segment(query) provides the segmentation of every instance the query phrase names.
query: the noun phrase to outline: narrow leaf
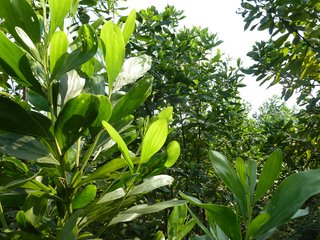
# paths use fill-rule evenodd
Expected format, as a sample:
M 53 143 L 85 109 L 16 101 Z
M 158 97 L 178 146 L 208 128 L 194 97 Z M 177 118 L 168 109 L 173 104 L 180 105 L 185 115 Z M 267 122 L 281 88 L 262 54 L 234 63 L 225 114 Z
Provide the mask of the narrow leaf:
M 49 0 L 50 16 L 50 35 L 52 35 L 58 27 L 62 27 L 61 30 L 63 30 L 63 28 L 64 20 L 68 13 L 71 9 L 72 4 L 73 0 Z
M 134 168 L 133 163 L 130 156 L 129 151 L 125 143 L 121 137 L 118 133 L 108 122 L 104 121 L 102 123 L 104 127 L 107 131 L 111 138 L 117 143 L 119 148 L 131 171 L 133 171 Z
M 270 155 L 265 164 L 262 170 L 257 187 L 256 193 L 255 196 L 255 201 L 259 200 L 266 192 L 272 185 L 278 176 L 281 170 L 282 160 L 282 155 L 281 150 L 277 149 Z
M 133 9 L 128 16 L 123 29 L 123 36 L 125 44 L 128 42 L 135 28 L 136 13 L 137 12 Z
M 108 20 L 104 25 L 101 30 L 100 37 L 104 45 L 104 54 L 105 60 L 108 76 L 108 81 L 109 95 L 112 91 L 113 85 L 117 77 L 121 70 L 123 64 L 125 53 L 125 44 L 122 33 L 119 26 Z
M 284 180 L 279 186 L 273 195 L 270 201 L 265 210 L 266 213 L 270 215 L 270 219 L 257 231 L 251 234 L 256 237 L 274 228 L 286 223 L 288 221 L 294 216 L 304 203 L 307 200 L 312 196 L 320 193 L 320 169 L 317 169 L 293 174 Z
M 62 67 L 64 63 L 67 56 L 68 43 L 68 39 L 66 35 L 63 31 L 58 31 L 60 32 L 55 32 L 52 36 L 50 43 L 50 66 L 51 80 L 52 78 L 53 80 L 57 73 Z

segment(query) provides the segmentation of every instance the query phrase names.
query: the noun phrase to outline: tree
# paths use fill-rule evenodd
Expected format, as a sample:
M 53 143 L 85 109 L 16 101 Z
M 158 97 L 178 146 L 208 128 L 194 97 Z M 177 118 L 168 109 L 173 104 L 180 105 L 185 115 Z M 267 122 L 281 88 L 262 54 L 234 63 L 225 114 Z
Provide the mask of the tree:
M 261 1 L 243 0 L 241 5 L 242 9 L 241 13 L 244 18 L 245 23 L 245 30 L 251 26 L 251 30 L 257 27 L 260 30 L 268 30 L 271 36 L 271 40 L 257 43 L 248 54 L 256 63 L 247 71 L 258 77 L 257 80 L 262 82 L 271 81 L 270 85 L 281 83 L 283 86 L 283 95 L 286 100 L 292 95 L 294 91 L 298 91 L 300 95 L 298 102 L 304 104 L 317 104 L 319 99 L 319 93 L 318 89 L 320 77 L 319 72 L 320 60 L 319 45 L 320 47 L 319 38 L 320 5 L 317 0 L 305 1 L 300 0 L 290 1 L 285 0 L 271 1 Z
M 143 214 L 156 212 L 166 208 L 183 204 L 184 201 L 175 200 L 158 202 L 150 206 L 137 201 L 145 194 L 155 189 L 171 184 L 173 180 L 171 176 L 159 174 L 165 169 L 172 166 L 179 156 L 180 147 L 176 141 L 169 142 L 167 148 L 160 152 L 165 145 L 168 133 L 168 124 L 172 116 L 173 108 L 167 108 L 150 118 L 142 134 L 133 123 L 134 118 L 131 114 L 143 103 L 150 94 L 153 80 L 151 76 L 145 76 L 145 71 L 137 75 L 128 74 L 123 66 L 126 46 L 134 30 L 136 14 L 133 10 L 122 26 L 109 21 L 98 20 L 92 24 L 77 22 L 78 2 L 70 0 L 29 1 L 23 0 L 2 0 L 0 4 L 0 19 L 2 26 L 0 33 L 0 71 L 3 78 L 0 97 L 0 174 L 1 178 L 0 195 L 0 203 L 1 239 L 83 239 L 99 237 L 114 224 L 130 221 Z M 128 84 L 127 78 L 132 82 L 121 94 L 118 90 Z M 78 29 L 71 30 L 74 21 L 79 24 Z M 135 61 L 137 68 L 143 68 L 139 62 Z M 138 142 L 134 146 L 129 143 Z

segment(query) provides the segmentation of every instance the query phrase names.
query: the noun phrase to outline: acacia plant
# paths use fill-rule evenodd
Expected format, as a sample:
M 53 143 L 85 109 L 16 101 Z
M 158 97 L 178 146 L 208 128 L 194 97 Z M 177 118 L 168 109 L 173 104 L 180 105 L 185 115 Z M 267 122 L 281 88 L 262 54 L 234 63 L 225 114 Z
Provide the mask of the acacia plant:
M 165 144 L 168 133 L 168 124 L 172 117 L 172 107 L 165 109 L 145 123 L 141 133 L 133 124 L 133 113 L 137 107 L 143 103 L 150 94 L 153 80 L 151 76 L 144 76 L 150 66 L 150 58 L 141 57 L 125 60 L 126 46 L 135 27 L 135 11 L 133 10 L 122 26 L 99 18 L 92 24 L 81 24 L 76 31 L 71 30 L 78 8 L 79 1 L 65 0 L 32 1 L 22 0 L 1 0 L 0 5 L 0 72 L 1 76 L 0 111 L 0 202 L 1 238 L 14 239 L 90 239 L 103 234 L 108 227 L 119 222 L 127 222 L 143 214 L 155 212 L 185 202 L 172 200 L 151 205 L 136 203 L 140 196 L 155 189 L 172 183 L 173 178 L 167 175 L 158 175 L 165 169 L 172 166 L 178 158 L 180 150 L 179 144 L 174 141 L 170 142 L 162 153 L 158 153 Z M 141 71 L 134 74 L 130 71 L 133 67 Z M 131 147 L 130 143 L 135 142 L 139 143 Z M 124 84 L 128 90 L 122 92 Z

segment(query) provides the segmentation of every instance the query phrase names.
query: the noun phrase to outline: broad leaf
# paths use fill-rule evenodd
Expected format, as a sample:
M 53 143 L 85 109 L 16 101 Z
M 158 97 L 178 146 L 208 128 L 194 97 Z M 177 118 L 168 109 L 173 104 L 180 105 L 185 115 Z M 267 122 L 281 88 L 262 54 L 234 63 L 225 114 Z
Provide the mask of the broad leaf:
M 312 196 L 320 193 L 320 169 L 315 170 L 307 171 L 294 174 L 285 179 L 279 186 L 273 195 L 270 201 L 265 210 L 265 211 L 270 217 L 268 221 L 261 227 L 251 234 L 254 238 L 276 227 L 286 223 L 288 221 L 294 216 L 306 200 L 307 200 Z
M 125 44 L 123 36 L 121 30 L 119 26 L 108 20 L 104 25 L 101 30 L 100 37 L 103 43 L 105 61 L 108 75 L 108 80 L 109 96 L 112 91 L 113 85 L 117 77 L 121 70 L 123 64 L 125 53 Z
M 25 0 L 0 0 L 0 18 L 5 18 L 5 25 L 7 29 L 12 35 L 15 39 L 21 43 L 23 42 L 17 33 L 15 28 L 18 27 L 22 29 L 29 37 L 33 43 L 40 43 L 40 26 L 38 18 L 31 5 Z M 4 48 L 0 48 L 2 50 Z
M 48 128 L 46 126 L 42 126 L 40 122 L 35 119 L 36 116 L 27 111 L 18 104 L 5 97 L 0 96 L 0 130 L 5 130 L 3 131 L 11 132 L 24 135 L 33 136 L 37 138 L 50 138 L 51 135 Z
M 235 196 L 237 201 L 238 201 L 240 206 L 239 206 L 245 219 L 247 219 L 248 215 L 247 205 L 247 201 L 246 197 L 245 190 L 239 178 L 231 164 L 223 155 L 215 151 L 210 151 L 209 153 L 209 157 L 212 164 L 216 173 L 221 179 L 224 183 L 232 192 Z
M 26 136 L 12 133 L 0 132 L 0 152 L 20 159 L 27 160 L 32 160 L 39 163 L 44 163 L 55 164 L 59 165 L 59 163 L 50 153 L 45 146 L 41 144 L 38 140 L 30 136 Z
M 125 143 L 119 134 L 108 122 L 104 121 L 102 123 L 104 127 L 112 139 L 117 143 L 119 148 L 127 163 L 130 168 L 131 172 L 133 171 L 134 167 L 132 160 L 130 156 L 129 151 Z
M 141 159 L 141 163 L 145 163 L 145 162 L 149 161 L 150 158 L 161 149 L 165 142 L 167 138 L 168 132 L 168 125 L 167 121 L 163 119 L 160 119 L 151 124 L 144 137 L 142 142 Z
M 259 200 L 267 191 L 272 185 L 273 183 L 277 178 L 281 170 L 282 162 L 282 155 L 281 150 L 277 149 L 270 155 L 265 164 L 262 170 L 257 187 L 255 195 L 255 201 Z
M 125 44 L 128 42 L 134 30 L 135 26 L 136 15 L 136 11 L 134 10 L 132 10 L 126 20 L 123 30 L 123 36 Z
M 237 216 L 231 208 L 214 204 L 204 204 L 196 198 L 188 196 L 180 192 L 179 194 L 185 199 L 189 201 L 189 202 L 206 210 L 206 214 L 216 222 L 216 223 L 230 239 L 236 240 L 240 240 L 241 238 L 241 231 L 239 221 Z
M 119 188 L 111 192 L 109 192 L 105 194 L 101 197 L 97 203 L 97 204 L 101 204 L 107 202 L 108 202 L 121 198 L 125 197 L 126 194 L 123 188 Z
M 60 32 L 55 32 L 52 36 L 50 43 L 50 67 L 51 79 L 55 79 L 54 78 L 63 65 L 67 56 L 68 43 L 68 39 L 66 34 L 62 31 L 58 31 Z
M 121 119 L 121 118 L 131 114 L 144 102 L 151 93 L 153 78 L 149 76 L 148 76 L 135 83 L 132 88 L 128 91 L 128 93 L 119 100 L 115 106 L 114 106 L 112 115 L 110 119 L 110 122 L 116 122 L 116 121 Z
M 49 0 L 50 16 L 50 35 L 52 35 L 58 27 L 60 27 L 62 31 L 63 29 L 64 20 L 68 13 L 71 9 L 72 4 L 73 0 Z
M 87 185 L 83 190 L 77 193 L 73 201 L 72 200 L 72 205 L 73 209 L 77 209 L 82 208 L 86 206 L 92 201 L 94 200 L 96 195 L 97 189 L 95 185 Z
M 10 41 L 4 34 L 4 33 L 0 31 L 0 66 L 4 69 L 6 73 L 10 75 L 19 83 L 42 95 L 44 95 L 40 84 L 33 74 L 31 70 L 30 64 L 28 60 L 24 51 L 15 44 Z
M 64 106 L 59 114 L 54 127 L 54 134 L 58 142 L 62 152 L 66 152 L 77 140 L 85 131 L 95 120 L 98 115 L 99 107 L 99 99 L 95 96 L 90 94 L 84 93 L 68 101 Z

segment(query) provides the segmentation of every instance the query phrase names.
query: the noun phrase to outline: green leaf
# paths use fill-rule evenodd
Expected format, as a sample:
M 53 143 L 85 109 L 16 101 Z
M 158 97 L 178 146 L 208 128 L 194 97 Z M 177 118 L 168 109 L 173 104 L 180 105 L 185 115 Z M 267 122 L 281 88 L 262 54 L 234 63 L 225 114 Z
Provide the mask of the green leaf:
M 31 5 L 27 1 L 23 0 L 0 0 L 0 18 L 5 18 L 5 25 L 7 29 L 12 35 L 15 39 L 21 43 L 23 42 L 17 33 L 15 28 L 18 27 L 22 29 L 29 37 L 33 43 L 40 43 L 40 24 L 38 18 Z
M 16 32 L 26 46 L 26 50 L 29 51 L 32 56 L 39 62 L 41 62 L 42 61 L 39 53 L 36 47 L 32 41 L 29 37 L 24 31 L 24 30 L 18 27 L 15 28 Z
M 98 39 L 95 31 L 90 25 L 86 24 L 82 26 L 81 26 L 78 31 L 78 38 L 76 38 L 75 43 L 79 42 L 81 45 L 67 56 L 64 66 L 59 73 L 60 75 L 75 69 L 88 61 L 96 54 L 98 47 Z
M 137 12 L 133 9 L 128 16 L 123 29 L 123 33 L 124 43 L 127 44 L 135 28 L 136 13 Z
M 200 220 L 193 212 L 189 207 L 188 210 L 192 217 L 195 221 L 198 226 L 202 229 L 205 234 L 206 232 L 206 236 L 208 236 L 210 240 L 211 239 L 214 239 L 214 237 L 212 233 L 210 231 Z M 212 227 L 211 225 L 210 227 Z
M 16 216 L 16 220 L 18 224 L 19 227 L 24 231 L 30 233 L 38 233 L 37 229 L 32 225 L 25 214 L 25 212 L 23 211 L 19 211 Z
M 163 119 L 160 119 L 151 124 L 144 137 L 142 142 L 141 159 L 141 163 L 145 163 L 145 162 L 149 161 L 150 158 L 161 149 L 165 142 L 167 138 L 168 132 L 168 125 L 167 121 Z
M 0 31 L 0 65 L 6 73 L 13 77 L 17 82 L 21 84 L 42 95 L 44 95 L 40 84 L 34 76 L 31 70 L 30 64 L 28 60 L 24 51 L 16 45 L 9 40 L 4 34 L 4 33 Z
M 40 196 L 38 196 L 31 194 L 29 195 L 28 195 L 23 205 L 23 209 L 27 218 L 33 226 L 37 226 L 41 221 L 45 215 L 46 209 L 47 211 L 48 199 L 43 195 L 45 194 L 37 194 Z
M 143 183 L 139 185 L 134 187 L 133 189 L 128 192 L 128 196 L 143 194 L 145 194 L 153 190 L 164 186 L 171 185 L 174 179 L 170 176 L 166 175 L 159 175 L 144 179 Z
M 252 236 L 257 237 L 266 232 L 274 228 L 284 224 L 288 221 L 294 216 L 304 203 L 307 200 L 312 196 L 320 193 L 320 169 L 317 169 L 293 174 L 284 180 L 279 186 L 273 195 L 270 201 L 265 210 L 266 213 L 270 215 L 270 219 L 261 227 L 257 231 L 252 233 Z
M 52 35 L 58 27 L 60 27 L 62 31 L 63 29 L 64 20 L 68 13 L 71 9 L 72 4 L 73 0 L 49 0 L 50 18 L 50 35 Z
M 119 100 L 115 106 L 114 106 L 112 115 L 109 122 L 113 123 L 122 118 L 133 113 L 137 108 L 139 106 L 144 102 L 151 93 L 153 78 L 150 76 L 148 76 L 135 83 L 132 88 L 128 91 L 128 93 Z
M 54 134 L 62 151 L 62 152 L 66 152 L 95 120 L 98 115 L 99 107 L 99 99 L 95 96 L 87 93 L 83 93 L 72 99 L 67 102 L 64 106 L 59 114 L 54 127 Z
M 269 214 L 264 212 L 260 214 L 255 218 L 253 220 L 250 224 L 248 228 L 248 236 L 253 236 L 254 234 L 252 233 L 258 232 L 261 226 L 262 227 L 270 218 Z
M 32 136 L 37 138 L 50 138 L 51 134 L 50 134 L 48 129 L 40 124 L 34 117 L 30 112 L 28 112 L 18 104 L 5 97 L 0 96 L 0 130 L 2 130 L 19 134 Z
M 248 181 L 250 193 L 251 198 L 253 198 L 255 190 L 255 188 L 257 180 L 257 165 L 256 161 L 250 160 L 249 159 L 248 168 Z
M 101 130 L 103 126 L 102 125 L 102 121 L 107 121 L 110 119 L 112 112 L 112 105 L 108 98 L 106 96 L 102 95 L 98 95 L 97 97 L 99 98 L 100 104 L 99 113 L 96 119 L 90 126 L 90 131 L 92 135 L 92 136 L 96 136 Z
M 62 31 L 58 31 L 60 32 L 55 32 L 52 36 L 50 43 L 50 67 L 51 79 L 55 79 L 54 78 L 63 65 L 67 56 L 68 44 L 68 40 L 67 35 Z
M 121 70 L 123 64 L 125 53 L 125 44 L 123 36 L 121 30 L 119 26 L 108 20 L 104 25 L 101 30 L 100 37 L 103 43 L 103 47 L 105 60 L 108 76 L 108 80 L 109 96 L 112 91 L 113 85 L 117 77 Z
M 73 201 L 72 200 L 72 205 L 73 209 L 77 209 L 82 208 L 86 206 L 92 201 L 94 200 L 96 195 L 97 189 L 95 185 L 87 185 L 83 191 L 77 193 Z
M 131 172 L 133 172 L 134 166 L 130 156 L 129 151 L 125 143 L 121 137 L 118 133 L 108 122 L 104 121 L 102 123 L 104 127 L 112 139 L 117 143 L 119 148 L 127 163 L 130 168 Z
M 247 200 L 244 187 L 243 186 L 239 178 L 231 164 L 223 155 L 215 151 L 210 151 L 209 153 L 209 157 L 212 164 L 216 173 L 221 179 L 224 183 L 232 192 L 235 196 L 240 206 L 239 206 L 245 219 L 248 217 Z
M 270 155 L 263 168 L 260 176 L 255 195 L 255 201 L 259 200 L 267 191 L 272 185 L 278 176 L 281 170 L 282 160 L 282 155 L 281 150 L 277 149 Z
M 205 209 L 207 215 L 214 220 L 217 224 L 230 239 L 237 240 L 241 240 L 241 233 L 240 224 L 236 214 L 234 212 L 231 208 L 214 204 L 204 204 L 199 200 L 193 197 L 188 196 L 181 192 L 179 192 L 180 195 L 191 203 L 195 205 L 204 209 Z
M 178 159 L 180 155 L 181 150 L 180 149 L 180 144 L 176 141 L 171 141 L 167 146 L 166 152 L 167 154 L 167 159 L 164 165 L 164 166 L 168 168 L 174 165 L 175 163 Z
M 55 164 L 59 165 L 59 163 L 50 153 L 45 146 L 41 144 L 38 140 L 30 136 L 26 136 L 12 133 L 0 132 L 0 152 L 20 159 L 27 160 L 32 160 L 36 162 L 41 163 Z

